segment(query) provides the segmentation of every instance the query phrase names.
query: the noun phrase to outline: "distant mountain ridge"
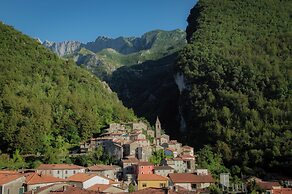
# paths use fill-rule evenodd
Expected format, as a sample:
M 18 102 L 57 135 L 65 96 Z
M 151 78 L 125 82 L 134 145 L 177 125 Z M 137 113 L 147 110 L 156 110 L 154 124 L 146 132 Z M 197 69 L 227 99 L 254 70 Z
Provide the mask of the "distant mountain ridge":
M 148 60 L 156 60 L 171 54 L 182 48 L 186 43 L 186 33 L 182 30 L 179 29 L 171 31 L 156 30 L 148 32 L 139 37 L 125 37 L 111 38 L 103 36 L 98 36 L 94 42 L 83 43 L 76 41 L 72 41 L 54 42 L 44 41 L 43 45 L 62 57 L 72 59 L 79 65 L 84 67 L 92 72 L 100 78 L 106 80 L 107 78 L 113 71 L 122 66 L 128 66 L 142 63 Z
M 164 43 L 165 39 L 170 40 L 174 37 L 173 42 L 185 42 L 185 31 L 178 29 L 171 31 L 156 30 L 148 32 L 144 34 L 140 37 L 123 37 L 121 36 L 117 38 L 111 38 L 104 36 L 98 36 L 95 41 L 92 42 L 82 43 L 78 41 L 67 41 L 57 42 L 43 41 L 43 45 L 50 49 L 54 52 L 60 56 L 64 56 L 69 55 L 80 50 L 84 48 L 91 51 L 95 53 L 107 48 L 111 48 L 122 54 L 129 54 L 143 50 L 150 49 L 154 47 L 161 47 L 161 43 Z M 167 44 L 168 47 L 171 44 Z

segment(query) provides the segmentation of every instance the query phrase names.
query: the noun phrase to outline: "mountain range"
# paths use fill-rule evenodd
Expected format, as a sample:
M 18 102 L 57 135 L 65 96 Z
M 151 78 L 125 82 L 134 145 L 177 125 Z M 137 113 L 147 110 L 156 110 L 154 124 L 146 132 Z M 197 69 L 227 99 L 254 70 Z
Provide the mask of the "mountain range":
M 139 37 L 119 37 L 114 39 L 102 36 L 97 37 L 95 41 L 86 43 L 75 41 L 54 42 L 44 41 L 43 45 L 50 49 L 61 57 L 73 59 L 77 64 L 88 69 L 102 79 L 106 80 L 111 73 L 121 66 L 128 66 L 145 62 L 145 61 L 158 59 L 173 53 L 179 50 L 186 44 L 185 33 L 184 31 L 177 29 L 178 30 L 169 31 L 157 30 L 148 32 Z

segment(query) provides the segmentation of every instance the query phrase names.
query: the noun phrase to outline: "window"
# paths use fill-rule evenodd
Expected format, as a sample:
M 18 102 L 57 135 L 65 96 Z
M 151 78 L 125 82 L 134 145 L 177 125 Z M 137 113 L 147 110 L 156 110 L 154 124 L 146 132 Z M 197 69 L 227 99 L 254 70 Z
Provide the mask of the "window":
M 142 187 L 147 187 L 147 185 L 148 184 L 144 183 L 143 182 Z
M 10 190 L 8 188 L 7 190 L 7 194 L 10 194 Z
M 68 174 L 68 171 L 66 169 L 65 174 Z
M 23 194 L 24 192 L 24 187 L 20 187 L 22 188 L 19 188 L 19 194 Z
M 160 188 L 161 188 L 165 187 L 165 183 L 160 183 Z
M 60 174 L 60 171 L 58 169 L 57 174 Z
M 76 171 L 74 169 L 73 174 L 76 174 Z
M 194 189 L 196 189 L 197 188 L 196 184 L 191 184 L 191 188 Z

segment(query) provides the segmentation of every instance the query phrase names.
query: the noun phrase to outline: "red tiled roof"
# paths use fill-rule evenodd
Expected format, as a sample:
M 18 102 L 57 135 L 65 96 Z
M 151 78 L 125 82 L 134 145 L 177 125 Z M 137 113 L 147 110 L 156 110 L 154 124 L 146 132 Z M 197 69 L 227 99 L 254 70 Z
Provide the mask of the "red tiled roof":
M 73 175 L 67 178 L 68 181 L 80 182 L 84 182 L 96 176 L 98 176 L 98 175 L 90 173 L 80 173 Z
M 273 189 L 273 194 L 292 194 L 292 188 L 282 188 L 280 189 Z
M 170 173 L 169 176 L 172 182 L 175 183 L 213 183 L 215 182 L 212 176 L 210 175 L 197 175 L 189 173 Z
M 187 146 L 188 145 L 181 147 L 184 149 L 193 149 L 193 147 Z
M 152 163 L 148 162 L 138 162 L 138 166 L 154 166 Z
M 273 182 L 259 181 L 260 182 L 256 182 L 259 186 L 261 188 L 266 190 L 270 190 L 274 188 L 272 187 L 280 187 L 281 185 L 277 182 Z
M 88 167 L 88 170 L 93 171 L 99 171 L 110 170 L 114 170 L 121 167 L 114 165 L 105 165 L 99 164 L 101 165 L 95 165 Z
M 195 159 L 194 156 L 188 154 L 185 154 L 178 156 L 184 160 L 194 160 Z
M 42 164 L 36 169 L 41 170 L 53 170 L 57 169 L 55 170 L 70 169 L 84 169 L 84 167 L 72 164 Z
M 24 175 L 16 174 L 0 174 L 0 186 L 15 180 L 23 176 Z
M 125 163 L 137 163 L 140 161 L 136 158 L 129 158 L 127 159 L 122 159 L 122 162 Z
M 103 184 L 96 184 L 92 186 L 87 189 L 90 190 L 102 192 L 110 187 L 111 187 L 111 185 Z
M 173 168 L 167 165 L 163 166 L 154 166 L 154 170 L 175 170 Z
M 36 173 L 30 173 L 26 175 L 26 184 L 30 185 L 44 183 L 53 183 L 62 182 L 66 182 L 66 180 L 64 179 L 59 178 L 47 175 L 40 175 Z
M 76 187 L 71 186 L 67 186 L 65 190 L 63 188 L 53 191 L 48 192 L 51 194 L 97 194 L 101 192 L 89 190 L 83 189 Z
M 10 170 L 0 170 L 0 174 L 21 174 L 19 172 Z
M 139 174 L 137 180 L 140 181 L 166 181 L 169 180 L 165 177 L 155 174 Z

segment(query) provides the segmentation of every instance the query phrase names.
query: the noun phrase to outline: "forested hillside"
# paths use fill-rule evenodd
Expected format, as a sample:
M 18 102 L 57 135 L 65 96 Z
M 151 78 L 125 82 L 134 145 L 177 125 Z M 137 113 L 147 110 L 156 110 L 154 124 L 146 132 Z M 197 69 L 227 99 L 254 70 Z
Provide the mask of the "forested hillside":
M 178 62 L 178 71 L 183 74 L 186 87 L 181 96 L 181 101 L 187 126 L 188 141 L 197 146 L 205 144 L 211 144 L 217 152 L 221 154 L 226 165 L 230 167 L 233 173 L 241 173 L 260 174 L 266 171 L 276 171 L 292 175 L 292 49 L 292 2 L 288 0 L 247 0 L 243 1 L 219 0 L 200 0 L 196 6 L 192 9 L 188 18 L 187 37 L 189 43 L 180 54 Z
M 18 149 L 22 154 L 33 153 L 47 154 L 52 151 L 58 152 L 64 148 L 66 144 L 74 145 L 100 131 L 100 129 L 110 122 L 117 121 L 125 121 L 135 119 L 133 112 L 124 107 L 115 94 L 111 92 L 107 85 L 103 83 L 93 75 L 87 71 L 80 68 L 71 60 L 67 61 L 61 59 L 36 41 L 6 25 L 1 22 L 0 27 L 0 130 L 0 151 L 11 153 Z
M 159 118 L 162 123 L 163 128 L 166 129 L 168 134 L 176 136 L 179 126 L 178 103 L 179 91 L 176 85 L 174 77 L 175 66 L 175 62 L 177 58 L 177 52 L 160 59 L 147 61 L 143 63 L 135 65 L 122 67 L 113 72 L 112 76 L 109 79 L 109 84 L 113 91 L 117 92 L 118 96 L 123 102 L 125 106 L 133 108 L 133 109 L 138 116 L 145 117 L 150 123 L 155 123 L 157 116 L 159 116 Z

